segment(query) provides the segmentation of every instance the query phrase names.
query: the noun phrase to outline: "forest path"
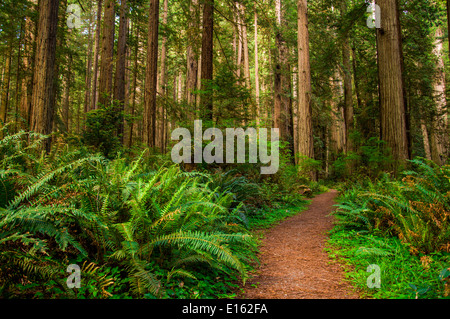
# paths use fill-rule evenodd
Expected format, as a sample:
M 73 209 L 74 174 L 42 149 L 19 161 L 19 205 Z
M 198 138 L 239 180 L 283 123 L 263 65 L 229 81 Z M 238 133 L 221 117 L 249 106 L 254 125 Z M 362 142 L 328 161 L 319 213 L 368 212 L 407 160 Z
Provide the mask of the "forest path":
M 247 281 L 242 298 L 247 299 L 358 299 L 357 295 L 352 289 L 351 285 L 343 281 L 344 277 L 343 271 L 337 263 L 330 263 L 330 259 L 324 249 L 327 238 L 327 232 L 333 228 L 333 216 L 329 216 L 333 210 L 334 200 L 339 192 L 332 190 L 315 197 L 307 210 L 285 220 L 278 225 L 266 231 L 263 238 L 259 256 L 261 264 L 255 275 Z

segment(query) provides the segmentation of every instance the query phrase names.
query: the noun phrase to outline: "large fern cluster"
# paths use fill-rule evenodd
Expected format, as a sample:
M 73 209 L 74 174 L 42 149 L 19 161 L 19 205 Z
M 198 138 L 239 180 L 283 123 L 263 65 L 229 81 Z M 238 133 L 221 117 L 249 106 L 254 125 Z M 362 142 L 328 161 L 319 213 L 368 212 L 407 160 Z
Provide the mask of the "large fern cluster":
M 0 207 L 0 285 L 4 294 L 18 294 L 14 285 L 36 283 L 44 287 L 50 281 L 58 283 L 63 294 L 73 297 L 73 291 L 68 290 L 64 283 L 66 267 L 71 263 L 86 261 L 121 269 L 120 273 L 126 278 L 129 293 L 136 297 L 165 297 L 164 286 L 178 276 L 195 279 L 198 272 L 213 268 L 223 272 L 236 272 L 245 280 L 249 264 L 254 257 L 252 253 L 255 242 L 243 223 L 242 204 L 238 201 L 235 193 L 214 185 L 212 177 L 208 174 L 183 172 L 178 166 L 163 165 L 157 170 L 152 170 L 145 151 L 133 161 L 122 158 L 108 160 L 101 156 L 91 155 L 82 150 L 71 151 L 66 148 L 59 149 L 48 155 L 41 154 L 39 145 L 44 137 L 22 132 L 0 140 L 0 185 L 2 193 Z
M 394 179 L 386 175 L 374 182 L 367 180 L 353 187 L 342 195 L 335 214 L 338 218 L 338 228 L 352 228 L 369 231 L 377 230 L 397 236 L 411 247 L 412 253 L 428 253 L 436 251 L 445 251 L 450 252 L 450 166 L 439 166 L 420 158 L 411 161 L 414 169 L 404 172 L 402 179 Z

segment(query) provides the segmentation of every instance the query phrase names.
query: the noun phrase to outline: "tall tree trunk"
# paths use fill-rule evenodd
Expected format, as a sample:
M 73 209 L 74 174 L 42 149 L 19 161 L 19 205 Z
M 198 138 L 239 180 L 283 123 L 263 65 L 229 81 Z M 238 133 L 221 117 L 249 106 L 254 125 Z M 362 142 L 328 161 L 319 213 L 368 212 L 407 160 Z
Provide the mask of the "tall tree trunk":
M 198 71 L 199 67 L 198 60 L 199 55 L 198 54 L 199 45 L 198 41 L 199 27 L 199 19 L 198 0 L 191 0 L 189 11 L 190 11 L 191 19 L 189 20 L 188 35 L 187 60 L 186 89 L 186 101 L 188 105 L 192 106 L 195 111 L 196 103 L 196 96 L 193 91 L 197 90 Z M 189 112 L 188 117 L 191 120 L 193 120 L 191 112 Z
M 398 6 L 397 0 L 375 1 L 381 7 L 381 29 L 377 29 L 377 44 L 379 76 L 380 105 L 381 125 L 381 139 L 385 141 L 391 150 L 394 161 L 394 169 L 405 162 L 410 156 L 410 148 L 408 139 L 406 106 L 403 75 L 401 39 L 401 35 Z
M 247 25 L 245 21 L 245 6 L 243 3 L 239 3 L 240 9 L 241 22 L 242 38 L 243 61 L 244 71 L 245 85 L 247 89 L 250 89 L 251 85 L 250 84 L 250 68 L 249 55 L 248 40 Z
M 255 54 L 254 52 L 255 58 L 255 89 L 256 111 L 256 125 L 259 126 L 260 124 L 260 92 L 259 71 L 259 67 L 258 46 L 258 18 L 256 9 L 255 8 L 254 19 L 254 38 Z
M 290 110 L 291 102 L 291 91 L 289 59 L 289 52 L 286 41 L 285 41 L 282 28 L 285 27 L 284 11 L 281 0 L 276 0 L 277 28 L 275 39 L 277 48 L 277 52 L 274 76 L 274 128 L 280 128 L 280 138 L 285 141 L 289 142 L 292 147 L 291 120 L 291 108 Z
M 133 142 L 134 117 L 135 116 L 136 106 L 137 81 L 138 76 L 138 72 L 139 40 L 139 29 L 136 25 L 135 29 L 136 35 L 136 41 L 134 51 L 135 56 L 134 57 L 134 63 L 133 68 L 134 66 L 133 75 L 133 85 L 132 83 L 133 90 L 132 97 L 130 114 L 132 118 L 132 119 L 129 125 L 129 138 L 128 147 L 131 147 Z
M 50 134 L 52 129 L 54 110 L 54 87 L 55 81 L 54 77 L 55 67 L 56 43 L 58 20 L 58 16 L 59 0 L 40 0 L 38 31 L 36 42 L 36 48 L 35 67 L 33 81 L 34 81 L 32 99 L 33 111 L 31 119 L 31 130 L 46 135 Z M 44 145 L 45 150 L 49 153 L 51 146 L 51 138 L 45 140 Z
M 101 26 L 102 10 L 103 4 L 103 0 L 97 0 L 97 19 L 96 23 L 95 44 L 94 62 L 93 71 L 93 82 L 91 102 L 91 109 L 97 109 L 98 107 L 97 103 L 98 99 L 98 82 L 99 64 L 100 48 Z
M 85 87 L 85 91 L 84 112 L 85 114 L 91 110 L 91 99 L 92 77 L 92 56 L 93 50 L 92 35 L 92 15 L 91 12 L 89 16 L 88 37 L 88 46 L 87 57 L 86 70 Z
M 27 130 L 30 128 L 31 112 L 31 104 L 33 80 L 33 64 L 35 52 L 35 42 L 36 26 L 31 17 L 27 16 L 25 19 L 24 44 L 23 68 L 22 87 L 22 92 L 20 106 L 20 113 L 22 120 L 21 128 Z M 35 0 L 31 1 L 32 7 L 36 6 Z
M 149 23 L 147 57 L 147 64 L 145 84 L 144 115 L 144 142 L 150 147 L 155 147 L 156 143 L 156 105 L 157 83 L 158 46 L 159 16 L 159 0 L 150 0 Z
M 331 120 L 329 134 L 329 143 L 330 154 L 329 159 L 332 161 L 336 160 L 339 154 L 345 151 L 345 143 L 346 139 L 345 132 L 346 134 L 345 125 L 344 109 L 341 105 L 341 99 L 344 94 L 344 90 L 342 78 L 341 73 L 337 70 L 336 70 L 333 78 L 330 78 L 330 85 L 332 88 L 332 95 L 330 103 L 331 107 Z
M 345 152 L 349 153 L 353 151 L 353 145 L 350 136 L 354 128 L 354 115 L 353 100 L 352 77 L 351 50 L 350 47 L 348 34 L 345 34 L 343 40 L 342 46 L 343 64 L 343 71 L 344 93 L 344 109 L 345 131 Z M 343 18 L 347 12 L 346 0 L 342 0 L 342 13 Z
M 122 144 L 124 141 L 124 118 L 126 90 L 126 71 L 127 49 L 128 27 L 128 16 L 127 18 L 128 11 L 127 0 L 121 0 L 121 7 L 120 14 L 119 35 L 117 51 L 116 71 L 115 75 L 114 94 L 114 103 L 117 103 L 115 107 L 118 118 L 117 134 Z
M 104 7 L 104 16 L 102 40 L 102 46 L 100 68 L 100 73 L 98 91 L 99 91 L 98 104 L 102 107 L 110 107 L 113 90 L 113 64 L 114 44 L 115 22 L 115 0 L 105 0 Z
M 433 120 L 433 126 L 431 132 L 431 152 L 432 160 L 439 165 L 443 164 L 447 156 L 447 149 L 449 140 L 448 135 L 448 114 L 446 110 L 446 94 L 445 71 L 445 67 L 443 57 L 443 32 L 441 28 L 437 28 L 435 35 L 435 41 L 433 53 L 437 60 L 435 79 L 433 83 L 433 87 L 435 98 L 436 110 L 436 114 Z
M 66 79 L 65 80 L 65 85 L 64 100 L 62 108 L 62 119 L 64 126 L 65 133 L 69 133 L 69 120 L 70 98 L 70 89 L 72 81 L 72 64 L 73 60 L 72 55 L 70 55 L 67 67 Z
M 428 160 L 431 160 L 431 151 L 429 137 L 428 130 L 426 124 L 426 122 L 424 118 L 421 118 L 420 120 L 421 128 L 423 139 L 424 149 L 425 155 Z
M 3 132 L 1 130 L 6 123 L 7 119 L 8 108 L 9 102 L 10 87 L 11 75 L 11 70 L 12 48 L 12 43 L 9 43 L 10 47 L 9 53 L 7 54 L 6 59 L 5 65 L 3 70 L 3 74 L 2 79 L 3 77 L 1 92 L 0 105 L 0 138 L 3 138 Z
M 311 77 L 309 51 L 309 37 L 307 11 L 307 0 L 298 0 L 298 76 L 299 74 L 298 86 L 298 151 L 300 155 L 310 158 L 314 158 L 314 145 L 312 119 L 311 90 Z M 316 180 L 317 176 L 316 172 L 312 171 L 310 174 L 311 179 Z
M 161 49 L 160 70 L 160 77 L 158 83 L 158 87 L 157 91 L 162 97 L 166 97 L 166 90 L 167 82 L 166 77 L 167 69 L 166 65 L 167 53 L 167 36 L 165 33 L 163 36 Z M 157 110 L 156 135 L 156 145 L 163 154 L 165 151 L 165 117 L 164 115 L 165 111 L 164 107 L 164 103 L 159 103 Z M 164 0 L 163 5 L 163 24 L 166 28 L 167 23 L 168 13 L 168 0 Z
M 203 6 L 203 24 L 202 43 L 201 66 L 201 87 L 203 92 L 208 91 L 206 94 L 202 94 L 200 106 L 202 114 L 202 119 L 207 120 L 213 120 L 213 105 L 212 92 L 210 92 L 208 82 L 212 81 L 213 77 L 213 48 L 214 4 L 214 0 L 206 0 Z

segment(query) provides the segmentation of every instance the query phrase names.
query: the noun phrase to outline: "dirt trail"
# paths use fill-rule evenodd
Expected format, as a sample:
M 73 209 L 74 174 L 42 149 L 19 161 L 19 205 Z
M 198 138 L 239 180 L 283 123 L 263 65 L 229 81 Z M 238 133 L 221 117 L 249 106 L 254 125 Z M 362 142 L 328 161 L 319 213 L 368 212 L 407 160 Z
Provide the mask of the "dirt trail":
M 327 232 L 332 229 L 333 217 L 328 215 L 333 211 L 334 199 L 338 192 L 333 190 L 314 198 L 308 210 L 285 220 L 273 228 L 265 232 L 260 255 L 261 266 L 254 277 L 248 280 L 244 288 L 245 292 L 242 298 L 249 299 L 352 299 L 359 298 L 348 283 L 343 282 L 344 275 L 342 270 L 337 263 L 329 264 L 331 260 L 324 251 Z M 256 283 L 256 287 L 251 285 Z

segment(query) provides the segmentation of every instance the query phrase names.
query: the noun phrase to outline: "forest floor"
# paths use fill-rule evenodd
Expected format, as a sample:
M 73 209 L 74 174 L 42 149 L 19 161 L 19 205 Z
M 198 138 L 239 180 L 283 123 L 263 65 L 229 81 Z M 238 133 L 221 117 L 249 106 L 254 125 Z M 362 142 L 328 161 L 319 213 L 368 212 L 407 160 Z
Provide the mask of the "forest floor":
M 314 198 L 308 209 L 283 221 L 274 227 L 263 231 L 263 237 L 259 257 L 261 265 L 253 276 L 248 280 L 239 297 L 245 299 L 355 299 L 359 298 L 350 284 L 344 281 L 344 273 L 340 265 L 331 259 L 324 250 L 327 238 L 327 232 L 333 228 L 333 217 L 329 215 L 333 210 L 334 200 L 339 192 L 332 190 Z

